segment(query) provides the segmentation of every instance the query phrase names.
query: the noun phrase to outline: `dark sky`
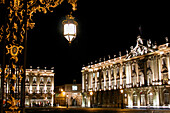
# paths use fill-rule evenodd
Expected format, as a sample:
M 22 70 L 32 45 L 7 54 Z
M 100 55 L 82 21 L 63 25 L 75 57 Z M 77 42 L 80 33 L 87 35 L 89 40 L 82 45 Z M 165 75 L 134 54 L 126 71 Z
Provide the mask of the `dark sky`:
M 69 14 L 72 10 L 70 5 L 65 1 L 59 6 L 55 8 L 53 13 L 48 12 L 47 14 L 39 13 L 34 14 L 33 20 L 36 24 L 34 29 L 28 31 L 28 51 L 27 64 L 28 68 L 31 64 L 35 68 L 39 65 L 41 68 L 48 67 L 46 68 L 55 67 L 55 85 L 59 85 L 67 83 L 72 83 L 75 78 L 77 81 L 77 83 L 81 83 L 81 70 L 82 66 L 100 59 L 106 57 L 106 61 L 109 54 L 112 59 L 114 54 L 118 55 L 119 51 L 121 51 L 123 56 L 127 50 L 125 49 L 130 50 L 130 46 L 136 46 L 136 38 L 139 34 L 139 25 L 142 29 L 142 37 L 145 41 L 151 38 L 152 42 L 157 41 L 158 45 L 159 44 L 165 43 L 165 36 L 169 37 L 170 33 L 170 8 L 167 3 L 153 2 L 150 3 L 141 1 L 142 2 L 135 2 L 123 1 L 117 2 L 109 0 L 102 1 L 100 0 L 79 0 L 78 3 L 77 11 L 73 12 L 73 15 L 78 23 L 78 30 L 77 37 L 69 47 L 68 41 L 64 38 L 63 33 L 62 21 L 65 19 L 65 15 Z

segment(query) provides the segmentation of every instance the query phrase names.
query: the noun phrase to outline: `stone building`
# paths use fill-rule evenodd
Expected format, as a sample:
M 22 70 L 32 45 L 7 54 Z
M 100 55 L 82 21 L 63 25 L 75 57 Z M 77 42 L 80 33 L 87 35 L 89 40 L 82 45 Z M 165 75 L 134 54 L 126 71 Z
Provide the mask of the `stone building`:
M 135 47 L 131 46 L 130 52 L 126 51 L 126 55 L 122 56 L 120 51 L 119 57 L 111 59 L 109 57 L 109 60 L 86 66 L 82 68 L 82 93 L 83 97 L 82 104 L 83 107 L 90 107 L 91 105 L 101 107 L 120 107 L 121 104 L 127 107 L 146 107 L 151 106 L 149 107 L 169 108 L 170 106 L 170 53 L 170 49 L 168 41 L 168 38 L 166 38 L 166 43 L 162 45 L 157 46 L 157 44 L 152 44 L 150 39 L 148 40 L 146 46 L 143 43 L 143 41 L 139 35 L 137 38 L 137 43 Z M 93 92 L 91 96 L 90 92 Z
M 31 106 L 53 106 L 54 102 L 54 68 L 50 69 L 52 70 L 47 70 L 45 66 L 45 69 L 39 69 L 39 67 L 36 69 L 26 69 L 26 73 L 25 90 L 26 93 L 25 98 L 25 104 Z
M 66 85 L 56 86 L 55 89 L 55 104 L 61 106 L 66 106 L 68 103 L 68 106 L 81 106 L 82 104 L 82 97 L 81 93 L 82 89 L 81 90 L 82 85 L 80 84 L 64 84 Z

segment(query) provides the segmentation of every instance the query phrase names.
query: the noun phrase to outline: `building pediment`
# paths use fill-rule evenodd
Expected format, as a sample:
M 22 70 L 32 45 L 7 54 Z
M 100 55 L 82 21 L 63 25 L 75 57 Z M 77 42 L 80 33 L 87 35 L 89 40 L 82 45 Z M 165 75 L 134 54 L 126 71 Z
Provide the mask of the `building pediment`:
M 133 49 L 133 46 L 129 47 L 131 48 L 129 55 L 127 50 L 126 60 L 127 59 L 138 56 L 148 54 L 146 53 L 154 52 L 154 50 L 155 49 L 151 48 L 151 41 L 149 41 L 151 40 L 147 41 L 147 46 L 145 46 L 143 45 L 143 41 L 141 37 L 139 35 L 137 38 L 137 42 L 135 47 Z

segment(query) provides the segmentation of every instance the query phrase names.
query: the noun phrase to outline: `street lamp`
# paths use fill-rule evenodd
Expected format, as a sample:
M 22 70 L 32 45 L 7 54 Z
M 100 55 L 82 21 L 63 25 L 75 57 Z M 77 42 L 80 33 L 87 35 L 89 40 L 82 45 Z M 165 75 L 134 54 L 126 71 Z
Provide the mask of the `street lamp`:
M 90 91 L 90 98 L 91 102 L 90 103 L 90 107 L 92 107 L 92 99 L 93 93 L 94 92 Z
M 121 89 L 120 92 L 122 96 L 121 109 L 124 109 L 123 102 L 123 89 Z
M 77 28 L 76 28 L 78 24 L 74 19 L 74 18 L 71 14 L 66 16 L 66 20 L 65 20 L 62 22 L 64 26 L 64 36 L 69 42 L 70 44 L 71 42 L 72 41 L 76 38 L 76 34 Z
M 68 107 L 68 94 L 66 95 L 67 101 L 67 109 Z

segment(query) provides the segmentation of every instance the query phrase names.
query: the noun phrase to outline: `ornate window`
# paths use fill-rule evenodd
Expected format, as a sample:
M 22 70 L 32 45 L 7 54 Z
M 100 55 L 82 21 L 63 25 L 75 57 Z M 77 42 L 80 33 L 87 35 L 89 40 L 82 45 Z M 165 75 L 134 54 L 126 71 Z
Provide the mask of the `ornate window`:
M 147 70 L 147 82 L 148 86 L 151 85 L 152 85 L 152 69 L 151 71 L 150 66 Z
M 49 76 L 47 79 L 47 84 L 50 84 L 51 82 L 51 78 Z
M 29 83 L 29 77 L 27 75 L 25 81 L 27 83 Z
M 166 89 L 164 92 L 164 103 L 166 106 L 169 105 L 169 93 Z
M 44 78 L 42 76 L 40 79 L 40 84 L 43 84 L 44 82 Z
M 135 92 L 133 95 L 133 106 L 137 106 L 137 94 Z
M 145 106 L 146 105 L 145 100 L 145 94 L 141 94 L 141 106 Z
M 144 85 L 144 75 L 142 71 L 140 71 L 139 74 L 140 86 Z
M 106 70 L 106 78 L 108 78 L 108 70 Z
M 33 84 L 36 84 L 36 77 L 33 77 Z
M 116 79 L 120 79 L 119 68 L 117 68 L 117 73 L 116 71 L 117 74 Z
M 153 93 L 151 92 L 149 93 L 148 94 L 148 101 L 150 105 L 153 105 Z

